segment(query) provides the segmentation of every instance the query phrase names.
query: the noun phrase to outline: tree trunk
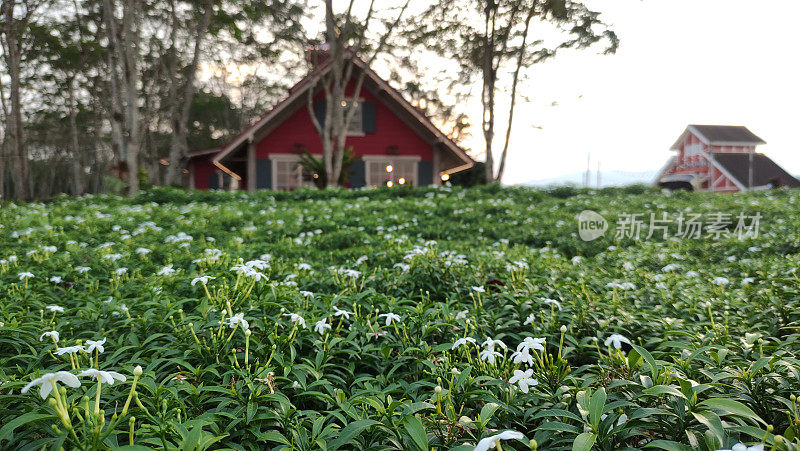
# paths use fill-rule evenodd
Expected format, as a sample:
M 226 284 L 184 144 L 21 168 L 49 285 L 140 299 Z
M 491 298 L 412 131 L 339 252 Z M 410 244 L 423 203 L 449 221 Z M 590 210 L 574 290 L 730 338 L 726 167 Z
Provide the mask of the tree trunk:
M 483 48 L 482 75 L 483 76 L 482 99 L 483 114 L 482 117 L 482 126 L 485 143 L 485 183 L 489 184 L 494 181 L 494 164 L 492 150 L 492 146 L 494 135 L 494 101 L 495 81 L 494 58 L 494 40 L 496 8 L 487 6 L 485 10 L 485 31 L 483 39 L 484 44 Z
M 7 120 L 9 114 L 4 92 L 4 88 L 2 83 L 2 79 L 0 76 L 0 111 L 2 114 L 2 118 L 0 118 L 0 123 L 4 124 L 3 132 L 0 136 L 0 200 L 5 199 L 5 179 L 7 155 L 7 139 L 8 133 L 6 128 Z M 0 17 L 4 16 L 0 10 Z
M 128 192 L 129 196 L 136 196 L 139 191 L 139 176 L 140 126 L 138 106 L 139 102 L 138 92 L 139 74 L 138 58 L 139 40 L 139 33 L 137 5 L 138 0 L 125 0 L 123 11 L 123 45 L 125 60 L 126 119 L 127 131 L 128 131 L 127 160 L 129 175 Z
M 21 56 L 17 25 L 13 15 L 14 1 L 7 0 L 2 3 L 5 26 L 5 55 L 10 81 L 9 99 L 10 103 L 10 111 L 6 118 L 6 137 L 8 154 L 11 158 L 14 176 L 13 180 L 15 197 L 20 200 L 30 200 L 30 186 L 27 154 L 25 144 L 20 93 L 21 84 L 20 66 Z
M 206 1 L 204 6 L 205 10 L 201 21 L 198 26 L 196 31 L 192 61 L 187 71 L 182 103 L 178 117 L 173 117 L 173 132 L 171 143 L 165 184 L 170 185 L 174 184 L 181 173 L 181 166 L 188 152 L 187 133 L 188 122 L 195 91 L 194 83 L 202 47 L 203 39 L 206 34 L 210 20 L 213 7 L 210 1 Z M 173 79 L 171 83 L 177 83 L 177 79 Z
M 70 108 L 70 132 L 72 144 L 71 166 L 72 168 L 72 192 L 74 196 L 81 196 L 84 192 L 84 178 L 82 160 L 82 156 L 79 144 L 77 124 L 77 110 L 74 92 L 74 78 L 69 81 L 68 89 Z
M 527 40 L 529 33 L 531 22 L 536 10 L 536 2 L 534 1 L 527 15 L 524 28 L 522 42 L 519 49 L 517 63 L 513 76 L 512 87 L 510 97 L 511 101 L 508 116 L 508 120 L 505 137 L 504 146 L 501 155 L 497 175 L 495 181 L 502 182 L 509 145 L 514 113 L 517 94 L 517 89 L 520 71 L 523 65 Z

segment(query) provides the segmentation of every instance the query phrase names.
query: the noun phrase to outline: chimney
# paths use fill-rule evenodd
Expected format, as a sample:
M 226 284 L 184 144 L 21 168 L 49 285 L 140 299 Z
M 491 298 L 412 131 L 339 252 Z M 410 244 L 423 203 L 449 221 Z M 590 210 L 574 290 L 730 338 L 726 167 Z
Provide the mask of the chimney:
M 308 46 L 305 51 L 305 55 L 306 61 L 310 62 L 312 66 L 312 69 L 315 69 L 326 62 L 330 57 L 330 53 L 331 47 L 329 43 L 325 43 L 321 44 Z

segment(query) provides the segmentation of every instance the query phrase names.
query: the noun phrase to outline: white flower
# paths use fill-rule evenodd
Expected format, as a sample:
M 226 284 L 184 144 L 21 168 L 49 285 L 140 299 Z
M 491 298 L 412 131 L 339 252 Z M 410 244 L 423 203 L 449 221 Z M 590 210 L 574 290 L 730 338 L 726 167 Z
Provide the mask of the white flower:
M 764 449 L 764 445 L 760 444 L 749 447 L 742 443 L 737 443 L 729 450 L 717 450 L 720 451 L 763 451 Z
M 490 449 L 494 449 L 498 441 L 503 440 L 510 440 L 515 439 L 520 440 L 526 438 L 522 433 L 515 431 L 508 430 L 498 434 L 494 435 L 483 439 L 479 441 L 477 445 L 474 449 L 474 451 L 486 451 Z
M 297 269 L 300 270 L 312 270 L 312 266 L 309 264 L 305 263 L 301 263 L 297 265 Z
M 457 313 L 454 320 L 465 319 L 468 312 L 468 310 L 462 310 Z
M 109 385 L 113 385 L 115 379 L 121 381 L 126 381 L 126 376 L 117 372 L 111 371 L 103 371 L 95 369 L 89 369 L 85 370 L 78 374 L 79 377 L 90 377 Z
M 30 272 L 20 272 L 19 274 L 18 272 L 19 280 L 21 281 L 29 278 L 33 278 L 34 276 L 34 274 Z
M 160 270 L 158 271 L 157 275 L 162 276 L 167 276 L 175 274 L 176 270 L 174 269 L 172 264 L 171 264 L 164 267 Z
M 728 279 L 724 277 L 715 277 L 711 282 L 717 285 L 726 285 L 730 283 L 729 279 Z
M 504 342 L 498 339 L 494 339 L 490 338 L 486 337 L 488 338 L 482 343 L 482 346 L 486 347 L 488 349 L 492 349 L 493 351 L 495 344 L 496 344 L 503 348 L 503 349 L 507 349 L 507 347 Z
M 547 305 L 551 305 L 557 307 L 560 311 L 562 308 L 560 302 L 556 300 L 552 299 L 543 299 L 543 302 Z
M 617 349 L 621 349 L 622 343 L 626 343 L 630 345 L 631 343 L 627 338 L 619 334 L 613 334 L 604 341 L 604 345 L 608 347 L 611 343 Z
M 150 249 L 139 247 L 141 248 L 137 248 L 135 252 L 139 255 L 146 255 L 150 253 L 151 251 Z
M 85 351 L 85 350 L 84 346 L 80 345 L 76 345 L 72 346 L 59 348 L 56 349 L 56 355 L 73 354 L 75 354 L 81 351 Z
M 56 382 L 60 382 L 70 387 L 75 388 L 80 387 L 80 382 L 76 376 L 66 371 L 60 371 L 53 373 L 47 373 L 38 378 L 35 379 L 25 386 L 21 391 L 24 395 L 32 387 L 36 385 L 40 385 L 40 389 L 39 393 L 42 399 L 46 399 L 51 392 L 55 383 Z
M 495 362 L 495 358 L 503 355 L 492 348 L 488 348 L 483 350 L 479 353 L 481 360 L 486 360 L 488 363 L 493 365 Z
M 391 325 L 392 321 L 396 321 L 400 322 L 402 318 L 398 315 L 390 312 L 391 313 L 384 314 L 380 314 L 377 316 L 382 317 L 386 317 L 385 324 L 387 326 Z
M 48 311 L 53 312 L 64 313 L 65 309 L 62 307 L 54 305 L 49 305 L 45 307 Z
M 451 350 L 455 350 L 457 347 L 462 346 L 466 346 L 468 342 L 469 343 L 475 344 L 476 342 L 475 338 L 469 337 L 465 337 L 463 338 L 457 339 L 453 345 L 452 344 Z
M 86 266 L 78 266 L 74 268 L 79 274 L 85 273 L 91 270 L 91 268 Z
M 484 287 L 482 286 L 471 286 L 472 290 L 478 293 L 483 293 L 486 291 Z
M 331 329 L 331 325 L 327 323 L 327 318 L 323 318 L 315 323 L 314 330 L 320 334 L 320 335 L 324 335 L 326 329 Z
M 248 321 L 244 319 L 244 313 L 238 313 L 231 317 L 226 320 L 226 324 L 230 326 L 230 328 L 235 328 L 240 323 L 242 327 L 245 331 L 249 329 L 249 325 Z
M 509 379 L 509 383 L 514 384 L 518 384 L 520 390 L 524 393 L 529 393 L 529 387 L 538 385 L 538 380 L 532 378 L 533 369 L 529 369 L 524 372 L 520 370 L 515 370 L 512 377 Z
M 529 349 L 526 348 L 522 350 L 514 352 L 511 356 L 512 360 L 515 364 L 524 363 L 531 365 L 534 363 L 533 358 L 530 354 Z
M 285 316 L 289 316 L 291 321 L 295 323 L 299 323 L 305 330 L 306 326 L 306 322 L 303 317 L 298 314 L 294 313 L 289 313 L 287 314 L 282 315 Z
M 215 277 L 204 275 L 205 276 L 200 276 L 195 278 L 191 281 L 191 285 L 193 286 L 197 283 L 199 282 L 203 284 L 207 284 L 209 280 L 211 280 L 215 279 Z
M 353 313 L 345 310 L 339 309 L 338 307 L 334 306 L 333 305 L 334 315 L 335 316 L 344 316 L 345 319 L 349 319 L 350 317 Z
M 50 282 L 55 283 L 57 284 L 62 283 L 63 280 L 62 277 L 58 276 L 54 276 L 49 279 Z
M 96 341 L 92 340 L 86 340 L 87 345 L 86 352 L 91 354 L 95 349 L 100 353 L 104 352 L 104 345 L 106 341 L 106 337 L 101 340 Z
M 747 278 L 743 278 L 741 282 L 742 285 L 747 285 L 752 283 L 756 280 L 752 277 L 745 277 Z
M 314 297 L 314 293 L 310 291 L 301 291 L 303 290 L 299 291 L 300 294 L 306 297 Z
M 545 351 L 543 345 L 546 341 L 546 338 L 538 338 L 526 337 L 517 347 L 517 351 L 520 351 L 524 349 L 532 349 L 541 351 Z
M 126 274 L 128 270 L 126 269 L 128 268 L 120 267 L 122 268 L 118 268 L 113 272 L 117 275 L 120 276 Z
M 53 330 L 54 331 L 45 332 L 40 336 L 39 340 L 42 341 L 45 336 L 53 338 L 55 342 L 58 342 L 59 338 L 59 334 L 57 331 Z

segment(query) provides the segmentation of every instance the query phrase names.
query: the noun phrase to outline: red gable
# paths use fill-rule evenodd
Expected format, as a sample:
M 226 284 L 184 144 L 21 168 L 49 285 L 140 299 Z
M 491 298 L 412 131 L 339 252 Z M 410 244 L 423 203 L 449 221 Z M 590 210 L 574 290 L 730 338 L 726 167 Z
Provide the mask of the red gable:
M 462 149 L 439 130 L 422 113 L 412 106 L 394 89 L 356 58 L 354 62 L 359 69 L 366 71 L 364 84 L 359 95 L 359 109 L 345 146 L 352 146 L 357 160 L 349 169 L 351 187 L 400 184 L 430 185 L 439 183 L 440 176 L 472 167 L 475 163 Z M 322 144 L 308 110 L 308 91 L 325 72 L 330 69 L 330 64 L 326 64 L 290 89 L 290 95 L 257 121 L 215 152 L 206 151 L 190 152 L 190 168 L 192 187 L 201 188 L 293 189 L 299 186 L 313 184 L 313 174 L 298 165 L 298 149 L 305 149 L 313 154 L 322 155 Z M 317 86 L 312 108 L 324 111 L 324 94 Z M 353 87 L 349 86 L 346 93 L 352 95 Z

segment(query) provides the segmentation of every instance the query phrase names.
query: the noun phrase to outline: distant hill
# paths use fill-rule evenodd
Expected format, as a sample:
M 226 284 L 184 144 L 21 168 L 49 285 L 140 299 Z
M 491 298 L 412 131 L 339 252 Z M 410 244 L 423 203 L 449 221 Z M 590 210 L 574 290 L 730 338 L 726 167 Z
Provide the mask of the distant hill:
M 601 187 L 616 186 L 622 186 L 640 183 L 651 184 L 659 170 L 652 170 L 640 172 L 614 171 L 601 171 Z M 549 186 L 568 185 L 583 186 L 584 172 L 579 173 L 567 174 L 561 176 L 550 178 L 532 180 L 521 184 L 528 186 Z M 596 172 L 592 172 L 590 180 L 591 187 L 597 187 L 597 176 Z

